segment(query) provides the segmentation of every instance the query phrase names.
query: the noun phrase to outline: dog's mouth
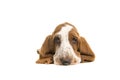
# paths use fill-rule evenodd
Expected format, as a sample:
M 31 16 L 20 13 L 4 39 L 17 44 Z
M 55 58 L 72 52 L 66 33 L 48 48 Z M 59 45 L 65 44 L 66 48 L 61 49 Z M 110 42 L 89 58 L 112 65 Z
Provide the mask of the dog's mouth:
M 72 65 L 80 63 L 80 60 L 72 57 L 63 58 L 65 57 L 57 58 L 54 57 L 53 60 L 54 58 L 54 64 L 59 65 L 64 65 L 65 66 Z

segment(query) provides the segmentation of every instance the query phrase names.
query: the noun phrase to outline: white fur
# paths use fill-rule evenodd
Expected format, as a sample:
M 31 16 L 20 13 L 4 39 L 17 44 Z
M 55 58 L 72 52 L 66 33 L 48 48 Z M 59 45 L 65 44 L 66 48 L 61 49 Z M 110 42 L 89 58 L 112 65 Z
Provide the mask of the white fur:
M 56 64 L 59 64 L 56 62 L 56 58 L 63 57 L 65 57 L 69 55 L 70 56 L 74 58 L 75 60 L 76 58 L 76 63 L 80 63 L 81 59 L 76 55 L 68 39 L 69 39 L 69 32 L 73 27 L 69 25 L 64 26 L 66 27 L 62 27 L 62 30 L 61 28 L 60 32 L 57 33 L 57 35 L 61 35 L 61 43 L 59 49 L 58 47 L 55 53 L 54 60 L 55 65 Z

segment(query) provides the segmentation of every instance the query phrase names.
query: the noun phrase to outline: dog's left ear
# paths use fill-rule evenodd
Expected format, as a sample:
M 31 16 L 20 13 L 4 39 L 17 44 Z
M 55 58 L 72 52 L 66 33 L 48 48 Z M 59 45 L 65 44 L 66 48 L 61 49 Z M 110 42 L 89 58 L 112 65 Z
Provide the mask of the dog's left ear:
M 82 59 L 81 63 L 86 62 L 90 62 L 94 61 L 95 57 L 95 56 L 89 45 L 85 39 L 86 38 L 80 37 L 79 49 L 77 50 L 80 52 L 81 58 Z

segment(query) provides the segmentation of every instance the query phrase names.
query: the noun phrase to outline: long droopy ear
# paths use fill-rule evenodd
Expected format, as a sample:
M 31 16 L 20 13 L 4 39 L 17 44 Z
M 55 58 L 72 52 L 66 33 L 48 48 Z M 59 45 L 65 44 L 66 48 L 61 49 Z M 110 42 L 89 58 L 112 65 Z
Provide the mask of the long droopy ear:
M 49 64 L 53 63 L 54 47 L 52 37 L 52 35 L 48 35 L 50 36 L 47 36 L 44 42 L 45 43 L 43 43 L 41 48 L 37 50 L 38 55 L 39 53 L 39 58 L 36 62 L 36 63 L 41 64 Z
M 86 38 L 80 37 L 80 41 L 79 50 L 81 55 L 81 59 L 82 59 L 81 63 L 87 62 L 91 62 L 94 61 L 95 57 L 95 56 L 89 45 L 85 39 Z

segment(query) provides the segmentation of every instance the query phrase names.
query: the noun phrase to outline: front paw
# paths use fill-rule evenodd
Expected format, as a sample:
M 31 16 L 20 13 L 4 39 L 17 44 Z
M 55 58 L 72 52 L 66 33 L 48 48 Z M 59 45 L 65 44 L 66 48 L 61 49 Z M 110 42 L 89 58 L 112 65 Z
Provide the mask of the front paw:
M 44 59 L 39 59 L 35 62 L 38 64 L 52 64 L 53 63 L 53 59 L 51 58 L 42 58 Z

